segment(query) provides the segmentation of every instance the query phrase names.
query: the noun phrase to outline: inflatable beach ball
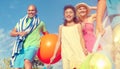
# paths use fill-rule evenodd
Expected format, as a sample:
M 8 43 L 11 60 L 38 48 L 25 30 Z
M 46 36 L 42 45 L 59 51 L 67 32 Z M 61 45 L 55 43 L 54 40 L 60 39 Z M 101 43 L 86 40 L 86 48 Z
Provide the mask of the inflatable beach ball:
M 37 54 L 38 57 L 41 62 L 48 64 L 50 63 L 50 58 L 52 57 L 55 50 L 56 42 L 57 44 L 58 36 L 55 34 L 48 34 L 41 37 L 40 47 Z M 56 56 L 52 63 L 53 64 L 57 62 L 61 59 L 61 45 L 58 49 Z

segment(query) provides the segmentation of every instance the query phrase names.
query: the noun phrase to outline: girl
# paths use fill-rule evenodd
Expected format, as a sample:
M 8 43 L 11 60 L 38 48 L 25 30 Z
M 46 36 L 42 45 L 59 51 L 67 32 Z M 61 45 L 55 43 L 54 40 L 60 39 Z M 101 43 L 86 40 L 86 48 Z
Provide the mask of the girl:
M 82 24 L 82 29 L 85 42 L 85 47 L 87 48 L 88 52 L 90 52 L 91 53 L 93 49 L 96 39 L 96 36 L 94 32 L 94 22 L 96 19 L 96 14 L 93 14 L 89 15 L 90 10 L 93 9 L 98 9 L 95 7 L 89 7 L 87 4 L 83 3 L 78 3 L 75 7 L 76 9 L 76 13 L 79 20 Z M 99 48 L 97 49 L 100 49 L 100 45 Z
M 70 5 L 68 5 L 64 7 L 64 15 L 65 21 L 64 19 L 64 24 L 59 26 L 59 30 L 58 39 L 55 50 L 53 57 L 51 58 L 51 62 L 52 62 L 56 55 L 57 50 L 59 47 L 61 43 L 61 52 L 63 65 L 63 69 L 77 69 L 79 68 L 81 63 L 82 63 L 85 58 L 85 55 L 87 55 L 87 51 L 84 45 L 84 42 L 81 29 L 81 25 L 79 24 L 78 23 L 76 17 L 76 12 L 74 7 Z

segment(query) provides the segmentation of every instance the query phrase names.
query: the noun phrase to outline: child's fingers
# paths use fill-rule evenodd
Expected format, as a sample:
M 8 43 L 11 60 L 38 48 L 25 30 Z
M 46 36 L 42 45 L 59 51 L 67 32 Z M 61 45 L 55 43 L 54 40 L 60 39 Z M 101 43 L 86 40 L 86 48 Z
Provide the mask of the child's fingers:
M 51 64 L 48 64 L 47 67 L 47 69 L 50 69 Z
M 56 57 L 52 57 L 50 60 L 50 63 L 48 64 L 51 64 L 55 58 Z

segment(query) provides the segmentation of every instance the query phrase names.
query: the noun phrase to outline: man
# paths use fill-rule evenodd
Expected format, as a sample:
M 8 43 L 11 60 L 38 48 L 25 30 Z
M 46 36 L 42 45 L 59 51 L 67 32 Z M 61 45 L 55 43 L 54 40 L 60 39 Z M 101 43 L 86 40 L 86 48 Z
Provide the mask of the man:
M 27 15 L 21 19 L 20 20 L 16 25 L 12 31 L 11 32 L 11 36 L 15 37 L 17 38 L 15 43 L 14 45 L 11 61 L 11 65 L 13 68 L 20 69 L 24 67 L 25 65 L 25 69 L 32 69 L 32 61 L 35 55 L 37 50 L 38 50 L 40 41 L 40 33 L 42 33 L 44 35 L 48 33 L 45 26 L 45 23 L 38 18 L 37 13 L 37 7 L 36 9 L 35 5 L 30 5 L 28 6 Z
M 107 11 L 110 21 L 112 29 L 113 41 L 114 46 L 113 47 L 113 52 L 112 50 L 113 54 L 112 56 L 115 63 L 115 65 L 116 69 L 120 69 L 120 65 L 119 67 L 120 61 L 120 12 L 119 8 L 120 4 L 120 0 L 98 0 L 98 4 L 97 8 L 98 6 L 97 13 L 97 23 L 96 28 L 98 31 L 98 33 L 99 31 L 102 35 L 104 31 L 102 24 L 102 20 L 104 16 L 105 10 L 106 8 L 107 10 Z

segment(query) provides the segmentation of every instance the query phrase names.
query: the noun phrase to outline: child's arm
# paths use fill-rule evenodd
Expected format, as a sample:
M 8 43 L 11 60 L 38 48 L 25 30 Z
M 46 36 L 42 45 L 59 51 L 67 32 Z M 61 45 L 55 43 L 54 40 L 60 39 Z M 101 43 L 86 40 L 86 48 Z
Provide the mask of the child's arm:
M 96 13 L 93 14 L 92 13 L 89 19 L 90 22 L 93 23 L 94 23 L 95 20 L 96 22 Z
M 90 15 L 92 16 L 90 16 L 92 20 L 92 24 L 95 20 L 96 22 L 96 13 L 92 14 Z M 97 7 L 95 6 L 91 6 L 90 9 L 93 10 L 97 10 Z
M 97 10 L 97 7 L 95 6 L 90 6 L 90 10 Z
M 83 50 L 86 56 L 88 54 L 87 50 L 85 46 L 84 38 L 83 37 L 81 24 L 78 24 L 78 29 L 80 37 L 80 41 L 82 42 L 80 42 L 82 46 Z
M 50 63 L 52 63 L 55 58 L 57 52 L 59 47 L 60 47 L 61 41 L 61 30 L 62 26 L 59 26 L 58 37 L 57 43 L 56 44 L 54 53 L 50 60 Z
M 93 19 L 94 17 L 96 20 L 96 13 L 95 13 L 91 15 Z

